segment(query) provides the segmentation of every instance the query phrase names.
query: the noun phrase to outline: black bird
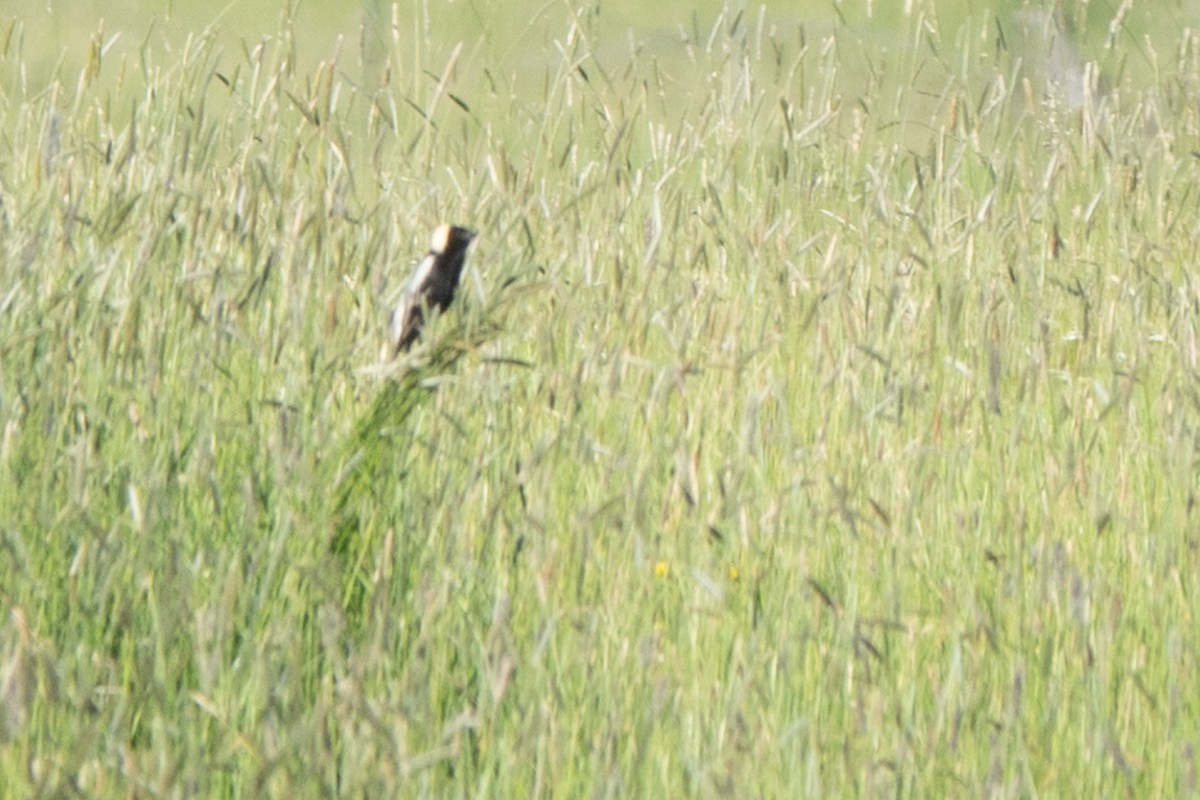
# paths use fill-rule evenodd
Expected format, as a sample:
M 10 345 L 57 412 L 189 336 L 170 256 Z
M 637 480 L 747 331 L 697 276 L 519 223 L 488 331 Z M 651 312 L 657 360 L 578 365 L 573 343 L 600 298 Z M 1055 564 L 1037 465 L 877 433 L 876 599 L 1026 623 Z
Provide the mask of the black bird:
M 417 266 L 404 291 L 402 298 L 391 314 L 390 325 L 393 355 L 408 350 L 421 333 L 427 313 L 445 310 L 452 301 L 462 273 L 468 248 L 476 233 L 466 228 L 443 223 L 434 231 L 429 252 Z

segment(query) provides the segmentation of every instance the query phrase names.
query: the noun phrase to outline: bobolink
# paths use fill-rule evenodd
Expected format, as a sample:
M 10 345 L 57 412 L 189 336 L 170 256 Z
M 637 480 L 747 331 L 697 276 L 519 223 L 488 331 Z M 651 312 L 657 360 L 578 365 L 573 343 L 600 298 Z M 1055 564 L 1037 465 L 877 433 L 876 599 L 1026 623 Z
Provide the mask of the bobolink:
M 417 266 L 405 289 L 402 298 L 390 316 L 390 326 L 393 355 L 409 349 L 421 333 L 427 312 L 444 311 L 452 301 L 461 276 L 468 247 L 475 236 L 475 232 L 460 226 L 442 224 L 434 231 L 429 252 Z

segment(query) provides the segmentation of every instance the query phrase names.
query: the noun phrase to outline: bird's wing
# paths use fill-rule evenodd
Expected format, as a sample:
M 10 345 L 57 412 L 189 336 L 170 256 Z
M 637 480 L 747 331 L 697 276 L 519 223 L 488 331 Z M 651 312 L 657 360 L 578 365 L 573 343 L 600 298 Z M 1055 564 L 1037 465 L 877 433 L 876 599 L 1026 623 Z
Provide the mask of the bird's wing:
M 431 252 L 424 257 L 418 264 L 408 282 L 405 289 L 405 295 L 418 295 L 429 278 L 436 261 L 434 254 Z
M 435 260 L 432 254 L 426 256 L 418 265 L 406 286 L 400 301 L 391 313 L 389 321 L 393 345 L 402 348 L 412 335 L 414 327 L 420 325 L 421 319 L 420 305 L 423 298 L 423 291 L 429 279 Z

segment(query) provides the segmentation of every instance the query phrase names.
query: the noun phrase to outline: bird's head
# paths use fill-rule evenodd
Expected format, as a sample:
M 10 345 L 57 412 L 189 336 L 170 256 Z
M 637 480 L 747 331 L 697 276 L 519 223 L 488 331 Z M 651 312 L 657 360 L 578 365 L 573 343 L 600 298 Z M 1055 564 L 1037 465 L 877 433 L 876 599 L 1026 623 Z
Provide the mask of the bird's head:
M 477 234 L 473 231 L 463 227 L 443 223 L 437 227 L 432 237 L 430 249 L 432 253 L 440 254 L 457 249 L 465 248 Z

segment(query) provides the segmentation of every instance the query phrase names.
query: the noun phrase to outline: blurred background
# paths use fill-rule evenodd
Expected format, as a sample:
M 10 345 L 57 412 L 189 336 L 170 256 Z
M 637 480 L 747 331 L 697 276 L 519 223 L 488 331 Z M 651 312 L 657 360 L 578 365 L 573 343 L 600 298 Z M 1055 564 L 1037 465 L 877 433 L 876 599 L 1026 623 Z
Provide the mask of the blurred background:
M 154 0 L 48 0 L 40 3 L 0 2 L 0 53 L 8 56 L 19 43 L 30 90 L 55 75 L 64 80 L 84 65 L 95 43 L 106 58 L 142 60 L 148 49 L 166 56 L 203 32 L 213 35 L 231 60 L 287 27 L 293 40 L 297 72 L 310 74 L 320 63 L 336 60 L 348 80 L 374 81 L 391 53 L 398 68 L 444 63 L 452 48 L 462 44 L 460 80 L 482 71 L 540 78 L 571 23 L 587 34 L 592 55 L 615 70 L 633 54 L 652 57 L 669 69 L 676 58 L 683 64 L 687 42 L 704 36 L 719 19 L 778 33 L 815 36 L 834 31 L 863 45 L 858 55 L 865 63 L 889 50 L 913 47 L 911 21 L 916 18 L 928 39 L 950 52 L 967 37 L 975 47 L 986 36 L 998 50 L 1015 49 L 1051 71 L 1071 71 L 1076 61 L 1095 61 L 1110 78 L 1153 74 L 1157 49 L 1167 51 L 1200 17 L 1199 0 L 1165 0 L 1153 3 L 1112 0 L 999 0 L 985 4 L 952 0 L 820 0 L 771 0 L 755 3 L 708 0 L 661 0 L 657 3 L 486 0 L 422 0 L 342 2 L 335 0 L 235 0 L 224 5 Z M 857 54 L 843 52 L 843 66 Z

